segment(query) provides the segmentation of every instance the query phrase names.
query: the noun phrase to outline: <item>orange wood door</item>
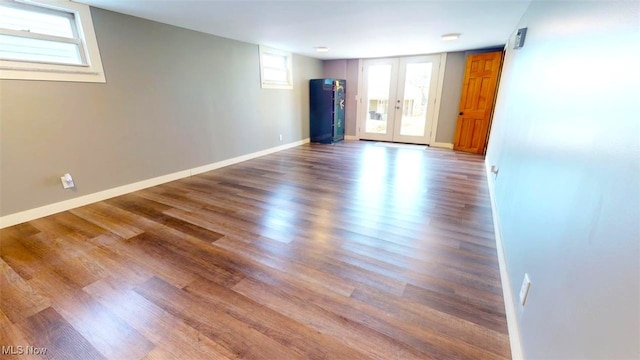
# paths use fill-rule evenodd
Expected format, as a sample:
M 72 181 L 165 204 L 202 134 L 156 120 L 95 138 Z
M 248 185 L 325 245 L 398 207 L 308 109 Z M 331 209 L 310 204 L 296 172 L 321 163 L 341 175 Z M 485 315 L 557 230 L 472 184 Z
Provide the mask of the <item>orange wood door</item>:
M 501 65 L 502 51 L 467 56 L 464 81 L 454 142 L 454 150 L 483 154 L 484 151 L 490 124 L 499 75 Z

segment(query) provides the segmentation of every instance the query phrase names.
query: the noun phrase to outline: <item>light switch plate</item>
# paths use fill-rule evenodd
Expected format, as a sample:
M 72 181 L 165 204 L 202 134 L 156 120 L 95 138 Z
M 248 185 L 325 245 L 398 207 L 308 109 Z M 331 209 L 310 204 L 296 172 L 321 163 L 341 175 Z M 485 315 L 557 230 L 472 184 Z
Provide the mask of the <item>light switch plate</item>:
M 514 49 L 519 49 L 523 47 L 527 31 L 527 28 L 521 28 L 517 30 L 517 31 L 514 44 Z

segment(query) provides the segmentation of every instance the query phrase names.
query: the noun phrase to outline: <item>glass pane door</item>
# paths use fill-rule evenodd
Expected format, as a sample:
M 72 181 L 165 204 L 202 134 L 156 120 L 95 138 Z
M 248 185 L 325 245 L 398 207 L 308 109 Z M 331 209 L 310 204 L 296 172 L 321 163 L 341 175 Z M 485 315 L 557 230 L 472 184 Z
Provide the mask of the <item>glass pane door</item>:
M 399 69 L 398 86 L 396 105 L 397 110 L 396 115 L 393 141 L 426 144 L 430 143 L 431 128 L 437 83 L 437 73 L 439 69 L 439 56 L 420 56 L 416 57 L 401 58 Z
M 372 140 L 383 140 L 390 141 L 393 134 L 392 130 L 394 125 L 395 109 L 393 101 L 395 96 L 397 71 L 397 59 L 381 59 L 379 60 L 366 60 L 364 63 L 364 87 L 363 106 L 365 110 L 364 133 L 364 138 Z
M 386 134 L 387 132 L 388 113 L 391 70 L 391 65 L 374 65 L 369 68 L 369 74 L 367 108 L 367 114 L 366 131 L 371 133 Z
M 428 105 L 428 100 L 432 63 L 415 63 L 406 65 L 404 95 L 402 102 L 402 111 L 401 118 L 400 135 L 423 136 L 425 131 L 426 113 Z
M 388 59 L 365 60 L 363 72 L 363 94 L 361 102 L 360 129 L 359 135 L 361 139 L 425 144 L 429 144 L 430 140 L 432 119 L 435 105 L 435 97 L 439 67 L 440 55 L 433 56 L 422 56 Z

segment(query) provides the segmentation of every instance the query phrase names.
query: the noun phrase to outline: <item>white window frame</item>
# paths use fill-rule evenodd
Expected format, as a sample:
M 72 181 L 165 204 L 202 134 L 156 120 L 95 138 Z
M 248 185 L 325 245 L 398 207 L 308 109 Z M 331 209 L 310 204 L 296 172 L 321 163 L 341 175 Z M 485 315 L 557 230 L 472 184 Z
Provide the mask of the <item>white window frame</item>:
M 81 43 L 79 47 L 85 65 L 72 65 L 10 60 L 0 60 L 0 79 L 29 80 L 62 81 L 106 83 L 106 81 L 89 6 L 84 4 L 61 0 L 0 0 L 4 3 L 22 3 L 28 5 L 70 13 L 74 15 L 79 39 Z
M 261 81 L 261 88 L 278 89 L 293 89 L 293 78 L 292 53 L 264 46 L 259 46 L 260 71 Z M 286 67 L 287 75 L 287 81 L 271 81 L 264 78 L 264 71 L 263 56 L 264 54 L 277 56 L 285 58 Z

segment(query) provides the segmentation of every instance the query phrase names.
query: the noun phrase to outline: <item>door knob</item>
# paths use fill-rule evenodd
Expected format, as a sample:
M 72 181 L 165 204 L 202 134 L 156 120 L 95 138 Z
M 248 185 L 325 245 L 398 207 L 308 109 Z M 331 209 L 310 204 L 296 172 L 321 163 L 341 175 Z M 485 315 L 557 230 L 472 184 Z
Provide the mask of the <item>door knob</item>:
M 459 115 L 463 115 L 463 112 L 459 112 Z

